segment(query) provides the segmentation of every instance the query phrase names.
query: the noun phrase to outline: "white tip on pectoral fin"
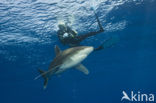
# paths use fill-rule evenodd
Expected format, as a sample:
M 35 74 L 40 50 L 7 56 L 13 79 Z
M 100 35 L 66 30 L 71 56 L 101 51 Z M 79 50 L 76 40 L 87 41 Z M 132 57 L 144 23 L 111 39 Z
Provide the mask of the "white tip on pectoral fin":
M 89 74 L 89 71 L 84 65 L 80 64 L 75 67 L 75 68 L 80 71 L 87 75 Z

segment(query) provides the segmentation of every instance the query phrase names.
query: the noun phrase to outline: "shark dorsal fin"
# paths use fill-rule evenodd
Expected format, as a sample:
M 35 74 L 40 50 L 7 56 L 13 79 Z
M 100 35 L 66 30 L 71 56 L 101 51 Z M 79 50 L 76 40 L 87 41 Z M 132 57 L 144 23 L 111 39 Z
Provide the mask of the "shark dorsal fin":
M 54 50 L 55 48 L 55 54 L 57 55 L 62 51 L 60 49 L 56 44 Z

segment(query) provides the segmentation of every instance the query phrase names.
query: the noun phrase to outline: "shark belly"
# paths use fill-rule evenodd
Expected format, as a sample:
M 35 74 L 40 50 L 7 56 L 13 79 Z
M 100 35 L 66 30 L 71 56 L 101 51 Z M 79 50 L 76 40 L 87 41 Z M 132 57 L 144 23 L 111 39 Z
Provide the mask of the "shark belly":
M 77 54 L 77 55 L 72 56 L 66 59 L 64 63 L 60 66 L 58 70 L 55 74 L 58 74 L 63 72 L 68 69 L 78 65 L 79 64 L 88 56 L 86 54 L 82 55 L 81 53 L 81 55 Z

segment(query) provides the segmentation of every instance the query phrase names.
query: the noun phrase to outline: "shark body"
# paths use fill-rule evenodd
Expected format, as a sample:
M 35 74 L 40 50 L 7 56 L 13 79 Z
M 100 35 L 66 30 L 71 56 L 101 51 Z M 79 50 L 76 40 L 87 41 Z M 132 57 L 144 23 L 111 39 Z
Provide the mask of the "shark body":
M 39 69 L 40 75 L 35 78 L 36 79 L 37 79 L 42 76 L 44 79 L 44 90 L 47 86 L 47 84 L 50 77 L 55 74 L 59 74 L 65 71 L 70 68 L 74 67 L 78 70 L 82 72 L 87 75 L 89 74 L 89 72 L 87 68 L 83 65 L 81 63 L 93 50 L 94 48 L 91 46 L 82 46 L 74 47 L 67 49 L 63 51 L 60 50 L 58 46 L 55 46 L 55 52 L 56 56 L 52 62 L 51 62 L 49 66 L 48 71 L 44 71 Z

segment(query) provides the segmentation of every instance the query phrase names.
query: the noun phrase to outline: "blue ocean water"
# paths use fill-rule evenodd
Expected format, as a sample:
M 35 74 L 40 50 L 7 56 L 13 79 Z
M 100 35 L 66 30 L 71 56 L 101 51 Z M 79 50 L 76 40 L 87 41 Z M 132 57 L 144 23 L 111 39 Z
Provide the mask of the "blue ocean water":
M 155 0 L 52 0 L 1 0 L 0 3 L 0 82 L 0 103 L 44 103 L 42 102 L 51 103 L 121 103 L 122 91 L 129 93 L 132 91 L 144 93 L 156 93 L 156 81 L 155 83 L 156 64 L 156 4 Z M 96 47 L 106 39 L 110 37 L 118 38 L 119 40 L 113 47 L 92 53 L 83 63 L 89 70 L 90 74 L 86 76 L 82 73 L 73 69 L 67 71 L 58 76 L 53 76 L 49 82 L 46 90 L 43 90 L 43 79 L 33 80 L 39 74 L 37 70 L 39 68 L 47 70 L 50 63 L 55 56 L 53 48 L 57 44 L 61 49 L 65 49 L 68 47 L 62 45 L 59 41 L 56 34 L 58 29 L 57 25 L 61 22 L 66 22 L 81 35 L 88 32 L 98 30 L 98 28 L 93 10 L 94 8 L 105 30 L 105 32 L 89 38 L 82 42 L 81 45 L 91 45 Z

